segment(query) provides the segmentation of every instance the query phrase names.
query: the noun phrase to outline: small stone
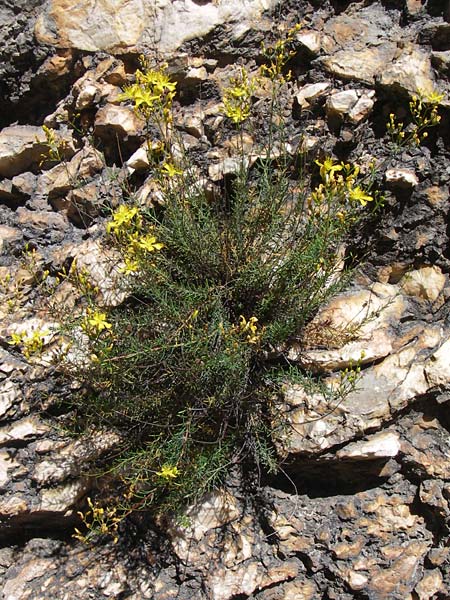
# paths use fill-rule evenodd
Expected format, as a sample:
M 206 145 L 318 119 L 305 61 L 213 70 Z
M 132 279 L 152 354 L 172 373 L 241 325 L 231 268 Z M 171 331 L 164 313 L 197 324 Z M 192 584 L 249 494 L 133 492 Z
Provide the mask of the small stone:
M 446 590 L 443 584 L 443 580 L 442 575 L 439 569 L 435 569 L 431 571 L 425 571 L 424 576 L 415 588 L 415 592 L 417 593 L 419 600 L 431 600 L 439 592 L 443 593 L 448 590 Z
M 150 165 L 147 147 L 139 147 L 131 156 L 125 163 L 128 168 L 134 171 L 144 171 L 148 169 Z
M 420 183 L 417 177 L 413 171 L 406 169 L 388 169 L 385 174 L 386 183 L 388 187 L 394 189 L 398 188 L 403 189 L 408 189 L 416 187 Z
M 307 31 L 300 30 L 295 36 L 295 40 L 302 46 L 307 49 L 310 53 L 314 55 L 318 55 L 320 51 L 321 47 L 321 35 L 319 32 L 311 30 Z
M 23 239 L 23 235 L 21 231 L 17 229 L 4 225 L 0 225 L 0 253 L 2 253 L 15 243 L 19 242 Z
M 400 283 L 403 292 L 408 295 L 417 297 L 434 302 L 436 301 L 443 292 L 446 282 L 446 277 L 438 266 L 424 267 L 407 273 L 402 279 Z
M 22 125 L 15 125 L 4 128 L 0 133 L 0 177 L 12 177 L 28 170 L 37 168 L 48 149 L 46 143 L 46 139 L 45 134 L 41 127 Z
M 351 89 L 338 92 L 330 96 L 327 101 L 326 106 L 327 113 L 330 115 L 335 115 L 342 117 L 350 112 L 350 111 L 356 104 L 358 100 L 358 93 L 354 90 Z
M 368 577 L 362 574 L 352 570 L 350 570 L 345 578 L 348 584 L 352 590 L 358 591 L 364 589 L 366 586 L 368 581 Z
M 386 432 L 382 432 L 369 437 L 366 441 L 355 442 L 348 445 L 336 453 L 337 458 L 342 459 L 365 460 L 394 457 L 399 453 L 400 447 L 399 435 L 396 433 Z
M 432 63 L 434 67 L 443 73 L 448 74 L 450 71 L 450 49 L 445 51 L 436 51 L 432 52 Z
M 0 445 L 4 446 L 12 443 L 13 444 L 20 442 L 30 441 L 45 434 L 50 430 L 49 426 L 39 420 L 35 417 L 30 416 L 17 421 L 10 425 L 6 426 L 0 428 Z
M 115 138 L 116 135 L 122 138 L 130 137 L 135 137 L 141 134 L 144 123 L 132 109 L 124 106 L 118 106 L 111 104 L 107 104 L 98 111 L 95 120 L 94 131 L 97 136 L 103 139 L 108 139 Z
M 76 503 L 86 492 L 86 483 L 80 480 L 69 483 L 68 484 L 48 489 L 42 491 L 40 498 L 40 504 L 38 510 L 44 512 L 50 511 L 64 514 L 72 508 Z
M 19 387 L 16 383 L 9 379 L 8 379 L 0 383 L 0 419 L 3 419 L 14 405 L 18 403 L 22 398 L 22 393 Z
M 379 79 L 380 84 L 387 87 L 400 88 L 411 93 L 417 93 L 417 90 L 428 90 L 436 88 L 432 67 L 431 65 L 429 53 L 413 45 L 406 45 L 402 51 L 399 57 L 389 63 L 385 64 Z
M 98 86 L 91 84 L 86 84 L 80 91 L 76 101 L 75 106 L 76 110 L 80 111 L 89 108 L 95 104 L 99 99 L 100 95 Z
M 370 93 L 364 94 L 360 97 L 356 103 L 350 110 L 348 114 L 349 117 L 353 122 L 358 123 L 362 121 L 368 117 L 372 111 L 374 104 L 374 99 L 375 92 L 371 91 Z
M 320 82 L 322 83 L 310 84 L 306 85 L 301 88 L 295 97 L 297 101 L 301 108 L 307 108 L 315 100 L 320 97 L 324 95 L 325 91 L 331 86 L 330 82 Z

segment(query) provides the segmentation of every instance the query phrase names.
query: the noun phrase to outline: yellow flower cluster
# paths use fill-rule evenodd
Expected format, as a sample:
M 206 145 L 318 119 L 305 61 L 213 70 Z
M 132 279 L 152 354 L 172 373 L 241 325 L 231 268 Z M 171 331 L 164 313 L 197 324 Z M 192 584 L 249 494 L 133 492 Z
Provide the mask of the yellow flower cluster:
M 295 53 L 291 50 L 289 48 L 295 38 L 295 36 L 302 26 L 301 24 L 297 24 L 289 30 L 283 38 L 278 40 L 272 47 L 266 47 L 263 42 L 262 47 L 262 52 L 270 64 L 261 66 L 261 74 L 267 77 L 273 81 L 277 80 L 281 83 L 291 80 L 291 74 L 290 70 L 286 75 L 283 75 L 283 70 L 290 59 Z
M 246 340 L 249 344 L 257 344 L 261 338 L 262 332 L 260 329 L 258 332 L 258 320 L 255 316 L 251 316 L 248 320 L 241 314 L 239 318 L 239 323 L 237 326 L 233 326 L 234 331 L 245 336 Z
M 131 274 L 139 271 L 139 264 L 143 254 L 152 253 L 160 250 L 165 246 L 159 242 L 153 233 L 153 228 L 147 226 L 145 234 L 143 231 L 144 226 L 142 216 L 137 207 L 132 207 L 122 204 L 113 212 L 111 220 L 106 224 L 106 232 L 113 236 L 124 258 L 124 266 L 121 271 L 126 274 Z
M 97 336 L 104 331 L 112 328 L 112 324 L 107 321 L 107 317 L 106 313 L 100 312 L 87 307 L 87 313 L 83 321 L 81 326 L 84 331 L 89 335 L 93 335 Z
M 240 124 L 249 117 L 251 109 L 251 101 L 252 95 L 255 89 L 255 81 L 250 79 L 245 69 L 242 67 L 240 74 L 230 80 L 230 87 L 226 88 L 224 92 L 223 99 L 224 111 L 227 117 L 231 119 L 236 124 Z
M 25 331 L 18 333 L 12 333 L 11 338 L 10 345 L 18 347 L 21 347 L 22 354 L 27 358 L 29 358 L 34 355 L 38 355 L 42 353 L 43 345 L 44 347 L 45 338 L 50 332 L 47 330 L 41 330 L 37 329 L 33 331 Z
M 373 196 L 369 195 L 358 185 L 356 185 L 356 180 L 359 174 L 359 167 L 356 165 L 352 165 L 345 163 L 335 163 L 331 157 L 327 157 L 322 163 L 316 160 L 316 164 L 320 167 L 320 175 L 322 179 L 322 183 L 317 187 L 311 195 L 312 200 L 315 204 L 319 204 L 323 203 L 328 193 L 340 196 L 353 202 L 359 202 L 362 206 L 366 206 L 368 202 L 373 201 Z
M 87 497 L 87 501 L 90 509 L 84 513 L 80 512 L 77 513 L 87 530 L 87 533 L 83 533 L 77 528 L 74 529 L 75 533 L 73 535 L 74 538 L 84 543 L 92 542 L 99 535 L 108 535 L 112 536 L 114 545 L 118 542 L 118 526 L 124 517 L 118 515 L 117 508 L 112 507 L 106 509 L 97 505 L 92 502 L 91 498 Z
M 403 122 L 397 120 L 393 112 L 389 116 L 389 120 L 387 124 L 387 131 L 394 143 L 399 146 L 407 144 L 411 144 L 418 147 L 422 141 L 428 137 L 428 128 L 438 125 L 441 119 L 438 113 L 439 104 L 443 99 L 445 95 L 433 90 L 427 92 L 421 91 L 412 96 L 409 106 L 412 119 L 412 124 L 405 129 Z
M 161 115 L 166 124 L 172 121 L 171 111 L 176 88 L 176 83 L 171 81 L 168 76 L 164 67 L 160 69 L 150 69 L 142 56 L 141 56 L 141 63 L 144 70 L 137 70 L 135 76 L 137 81 L 130 85 L 124 87 L 124 91 L 118 100 L 130 100 L 134 105 L 135 110 L 147 119 L 157 112 Z

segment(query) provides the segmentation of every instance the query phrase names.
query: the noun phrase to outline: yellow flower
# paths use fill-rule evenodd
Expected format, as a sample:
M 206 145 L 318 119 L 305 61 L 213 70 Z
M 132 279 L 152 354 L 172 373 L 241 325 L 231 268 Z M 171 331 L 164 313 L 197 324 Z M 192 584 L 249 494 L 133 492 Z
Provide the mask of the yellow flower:
M 162 167 L 161 171 L 170 177 L 174 177 L 176 175 L 181 175 L 182 171 L 176 168 L 173 164 L 165 162 Z
M 168 481 L 168 480 L 175 479 L 180 473 L 180 472 L 177 466 L 173 466 L 166 464 L 167 465 L 163 465 L 160 471 L 156 472 L 156 475 Z
M 126 205 L 122 204 L 116 209 L 112 215 L 112 221 L 108 222 L 106 228 L 108 233 L 120 231 L 124 226 L 128 226 L 134 218 L 138 213 L 138 207 L 130 207 Z
M 352 188 L 349 192 L 349 198 L 350 200 L 360 202 L 361 206 L 366 206 L 367 202 L 373 201 L 373 197 L 367 194 L 358 186 L 354 188 Z
M 97 311 L 93 311 L 90 309 L 88 309 L 88 313 L 86 318 L 81 327 L 86 331 L 93 331 L 99 333 L 106 329 L 111 329 L 112 327 L 111 323 L 107 322 L 106 317 L 106 313 L 102 313 Z
M 436 90 L 432 90 L 425 93 L 425 99 L 427 103 L 436 105 L 438 104 L 444 99 L 445 95 L 444 93 L 440 93 Z
M 124 267 L 120 269 L 120 272 L 124 274 L 131 274 L 135 273 L 139 271 L 139 265 L 138 261 L 127 257 L 124 261 Z
M 156 237 L 151 235 L 147 235 L 140 238 L 138 242 L 139 247 L 148 252 L 152 252 L 156 250 L 160 250 L 165 246 L 161 243 L 156 241 Z
M 251 99 L 255 86 L 255 80 L 250 80 L 246 71 L 242 68 L 240 75 L 231 79 L 231 86 L 224 91 L 223 99 L 224 111 L 226 115 L 237 125 L 247 119 L 250 114 L 251 106 Z
M 322 180 L 326 183 L 334 180 L 334 173 L 342 170 L 343 166 L 340 164 L 334 164 L 333 158 L 329 157 L 324 159 L 323 164 L 316 160 L 315 162 L 320 168 L 320 173 Z
M 260 339 L 260 335 L 257 331 L 257 325 L 258 319 L 254 316 L 250 317 L 248 321 L 246 319 L 243 315 L 240 315 L 239 330 L 243 333 L 247 333 L 247 339 L 248 343 L 253 344 L 257 343 Z

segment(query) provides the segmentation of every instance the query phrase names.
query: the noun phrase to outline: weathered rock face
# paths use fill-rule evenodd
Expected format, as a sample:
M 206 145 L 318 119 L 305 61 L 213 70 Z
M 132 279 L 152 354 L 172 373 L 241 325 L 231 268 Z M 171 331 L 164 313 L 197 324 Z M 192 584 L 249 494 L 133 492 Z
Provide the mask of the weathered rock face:
M 231 24 L 231 37 L 237 39 L 247 31 L 252 21 L 277 3 L 273 0 L 259 0 L 227 2 L 220 0 L 216 2 L 194 2 L 190 0 L 181 0 L 174 3 L 166 0 L 156 3 L 150 0 L 133 0 L 105 1 L 100 4 L 94 1 L 85 2 L 74 7 L 70 0 L 50 0 L 37 21 L 35 31 L 37 40 L 41 43 L 90 51 L 127 52 L 138 49 L 143 50 L 148 49 L 169 52 L 176 50 L 186 41 L 205 36 L 219 26 Z
M 450 597 L 450 455 L 448 403 L 450 399 L 449 240 L 448 230 L 450 169 L 448 96 L 441 102 L 441 124 L 421 148 L 402 147 L 392 159 L 384 129 L 390 112 L 405 113 L 409 94 L 421 89 L 449 90 L 450 12 L 446 2 L 369 2 L 339 3 L 285 3 L 270 14 L 277 1 L 132 0 L 72 2 L 68 0 L 3 1 L 0 11 L 0 97 L 0 307 L 0 570 L 5 600 L 77 599 L 228 600 L 247 597 L 262 600 L 445 600 Z M 232 177 L 237 165 L 235 132 L 229 134 L 220 106 L 220 91 L 237 68 L 233 63 L 238 56 L 254 71 L 254 58 L 261 62 L 260 43 L 274 26 L 296 23 L 301 18 L 306 22 L 296 36 L 291 83 L 283 98 L 289 120 L 289 143 L 297 143 L 315 159 L 330 153 L 365 167 L 375 158 L 379 172 L 375 183 L 385 195 L 385 209 L 356 236 L 349 251 L 367 256 L 351 287 L 320 310 L 299 342 L 284 349 L 289 359 L 336 387 L 341 369 L 362 367 L 354 388 L 342 398 L 287 384 L 273 416 L 289 425 L 275 441 L 284 460 L 283 471 L 248 491 L 234 474 L 227 489 L 218 490 L 186 510 L 186 521 L 147 524 L 145 515 L 135 515 L 123 523 L 117 545 L 107 538 L 96 547 L 85 546 L 70 537 L 88 497 L 103 483 L 95 468 L 100 458 L 113 452 L 121 440 L 113 431 L 97 431 L 75 441 L 61 427 L 62 398 L 79 393 L 77 381 L 61 382 L 54 373 L 55 333 L 64 314 L 77 312 L 78 291 L 69 280 L 57 282 L 58 274 L 75 263 L 104 306 L 116 306 L 127 297 L 120 258 L 101 244 L 105 215 L 122 201 L 124 190 L 145 207 L 159 200 L 160 190 L 149 169 L 151 144 L 144 143 L 142 120 L 118 99 L 141 51 L 163 55 L 177 84 L 175 126 L 189 151 L 200 160 L 198 180 L 208 193 L 220 188 L 224 177 Z M 45 331 L 43 360 L 28 359 L 9 343 L 12 332 Z M 50 161 L 42 123 L 56 130 L 66 157 L 62 162 Z M 259 130 L 242 138 L 250 166 L 258 157 L 254 149 Z M 70 360 L 84 361 L 82 338 Z M 255 103 L 265 103 L 264 89 L 256 90 Z M 44 291 L 56 288 L 50 303 Z

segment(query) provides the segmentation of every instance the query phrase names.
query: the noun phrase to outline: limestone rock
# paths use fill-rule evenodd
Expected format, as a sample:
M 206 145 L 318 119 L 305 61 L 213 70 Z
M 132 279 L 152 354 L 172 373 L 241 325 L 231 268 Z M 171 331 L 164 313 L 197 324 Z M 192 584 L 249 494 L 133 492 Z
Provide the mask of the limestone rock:
M 81 183 L 85 182 L 91 178 L 104 167 L 104 160 L 102 154 L 97 150 L 89 145 L 86 145 L 73 156 L 70 162 L 57 165 L 51 169 L 42 174 L 39 179 L 37 192 L 51 199 L 63 195 L 73 188 L 79 187 Z
M 19 442 L 24 442 L 36 439 L 38 437 L 40 437 L 49 432 L 49 426 L 38 419 L 33 417 L 27 417 L 18 421 L 17 421 L 10 425 L 6 426 L 0 428 L 0 445 L 5 446 Z
M 358 100 L 358 96 L 356 91 L 352 89 L 348 89 L 341 92 L 334 93 L 328 97 L 326 105 L 327 111 L 330 114 L 335 114 L 341 117 L 349 113 L 352 108 L 354 107 Z
M 442 340 L 442 332 L 435 328 L 424 328 L 421 333 L 417 332 L 415 338 L 374 366 L 363 371 L 354 390 L 342 397 L 335 397 L 331 391 L 336 384 L 332 377 L 329 379 L 330 394 L 307 393 L 301 385 L 286 386 L 284 401 L 279 408 L 281 420 L 285 419 L 289 434 L 278 442 L 285 453 L 317 454 L 333 446 L 349 440 L 355 435 L 379 426 L 416 397 L 424 394 L 433 387 L 425 374 L 433 363 L 431 358 L 424 358 L 434 348 L 438 347 Z M 448 380 L 447 369 L 439 376 Z
M 395 59 L 392 63 L 387 64 L 380 74 L 380 84 L 387 87 L 399 87 L 412 93 L 417 93 L 419 90 L 432 91 L 436 86 L 430 59 L 428 54 L 414 46 L 407 46 L 402 51 L 399 57 Z
M 142 49 L 147 46 L 156 47 L 161 52 L 172 52 L 179 48 L 185 41 L 205 36 L 216 27 L 231 24 L 231 38 L 241 36 L 248 28 L 251 21 L 276 3 L 272 0 L 238 0 L 234 2 L 198 3 L 188 0 L 173 3 L 168 0 L 162 0 L 155 5 L 151 0 L 112 1 L 108 0 L 99 4 L 93 1 L 74 7 L 69 0 L 51 0 L 46 6 L 36 25 L 35 34 L 39 42 L 66 48 L 75 48 L 91 52 L 106 51 L 113 53 Z
M 330 86 L 330 82 L 320 82 L 322 83 L 310 84 L 306 85 L 302 87 L 296 95 L 296 99 L 301 108 L 306 108 L 312 104 L 316 99 L 324 95 L 326 91 Z
M 95 134 L 102 139 L 113 139 L 117 136 L 121 138 L 135 137 L 140 135 L 142 131 L 144 123 L 132 109 L 124 106 L 118 106 L 111 104 L 107 104 L 97 112 L 95 120 Z
M 395 330 L 395 324 L 406 309 L 405 301 L 398 292 L 398 288 L 391 285 L 375 284 L 369 289 L 357 290 L 339 295 L 321 310 L 307 328 L 303 340 L 303 344 L 291 345 L 288 352 L 289 359 L 297 361 L 311 371 L 330 371 L 358 364 L 364 364 L 385 357 L 403 342 Z M 330 348 L 315 350 L 314 345 Z
M 46 138 L 42 128 L 33 126 L 23 125 L 15 125 L 4 128 L 0 133 L 0 176 L 5 177 L 12 177 L 28 170 L 37 168 L 47 154 L 48 148 L 46 144 Z M 66 143 L 70 143 L 65 138 Z
M 395 169 L 388 169 L 385 174 L 386 184 L 391 188 L 395 188 L 408 189 L 416 187 L 420 183 L 416 175 L 413 171 L 406 169 L 397 168 Z
M 400 283 L 403 293 L 434 302 L 438 299 L 443 292 L 446 282 L 446 277 L 438 266 L 424 267 L 408 272 L 402 279 Z
M 336 453 L 336 457 L 340 459 L 348 459 L 353 460 L 383 458 L 395 457 L 400 450 L 400 443 L 398 434 L 391 432 L 382 432 L 368 437 L 366 441 L 355 442 L 347 445 Z

